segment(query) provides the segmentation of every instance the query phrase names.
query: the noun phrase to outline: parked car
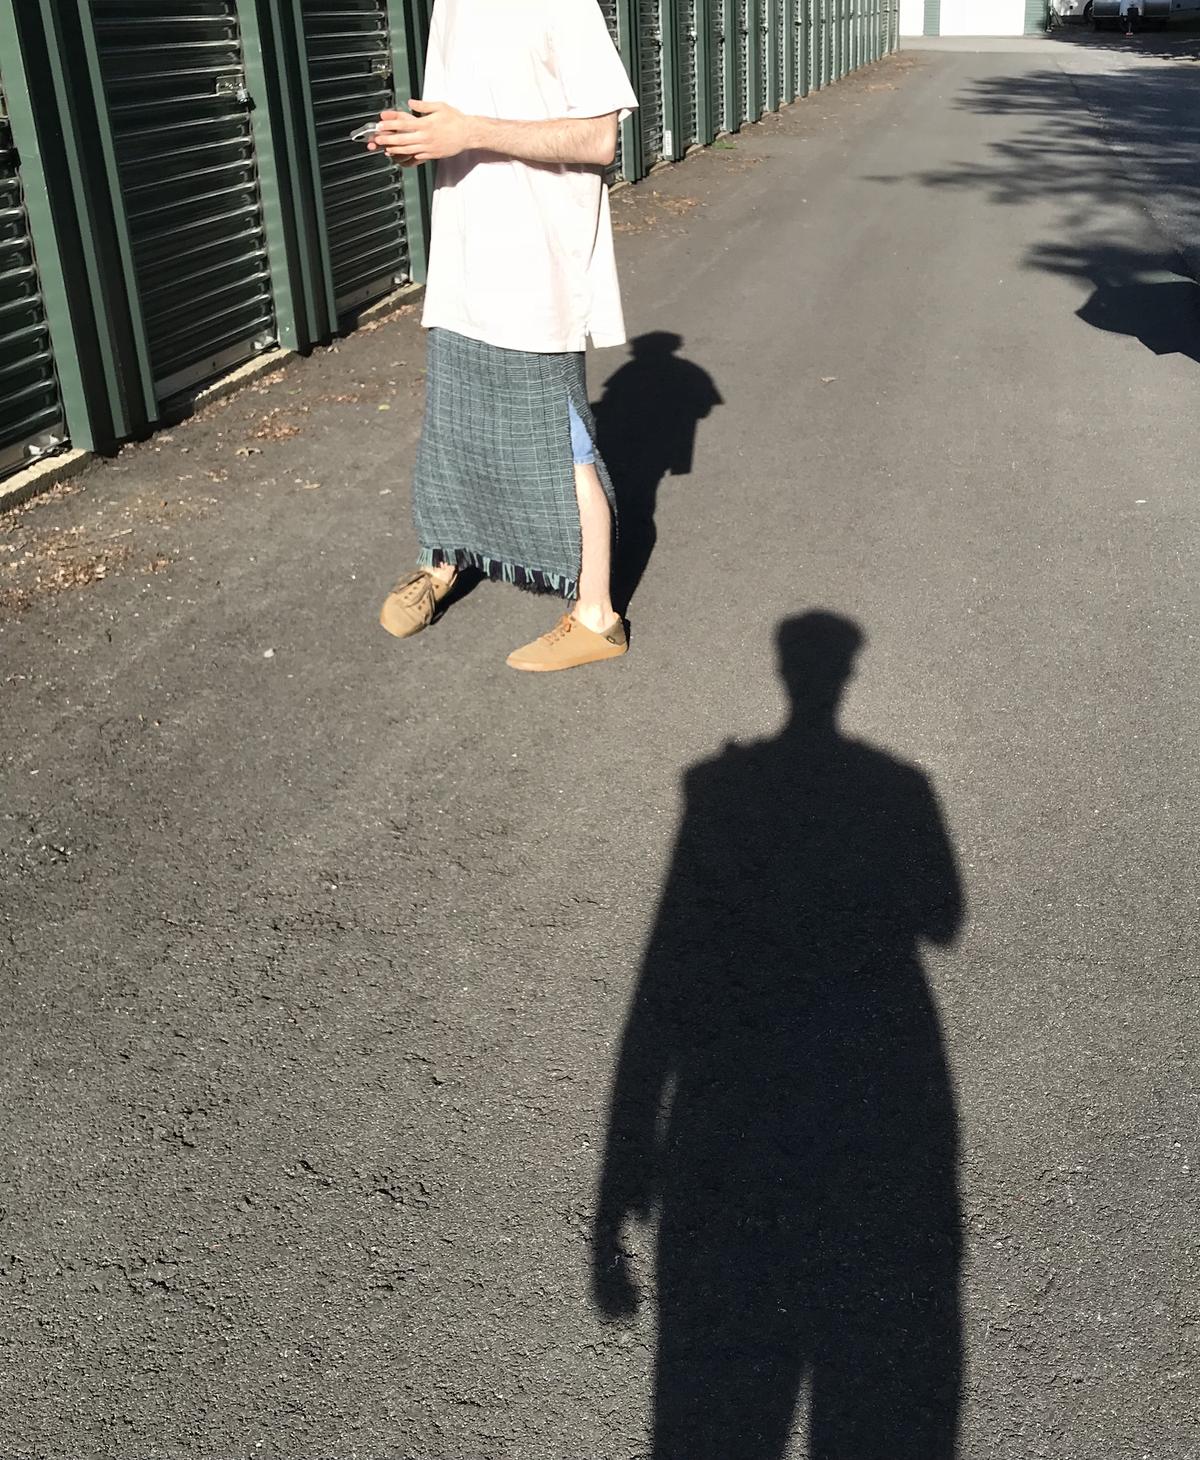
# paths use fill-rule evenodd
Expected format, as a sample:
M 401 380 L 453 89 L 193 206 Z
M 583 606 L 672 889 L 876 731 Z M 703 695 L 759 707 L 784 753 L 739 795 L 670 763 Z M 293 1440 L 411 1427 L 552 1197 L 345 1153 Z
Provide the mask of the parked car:
M 1090 6 L 1092 25 L 1097 29 L 1124 27 L 1127 13 L 1136 15 L 1137 24 L 1151 24 L 1161 29 L 1174 20 L 1200 18 L 1200 0 L 1091 0 Z
M 1090 23 L 1092 16 L 1093 0 L 1051 0 L 1050 8 L 1052 23 Z

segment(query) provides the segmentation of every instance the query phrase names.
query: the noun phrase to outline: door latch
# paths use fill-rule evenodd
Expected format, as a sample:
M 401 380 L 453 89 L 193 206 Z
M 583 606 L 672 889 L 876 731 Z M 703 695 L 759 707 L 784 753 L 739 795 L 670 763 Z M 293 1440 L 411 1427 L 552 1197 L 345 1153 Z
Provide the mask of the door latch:
M 219 77 L 216 83 L 216 94 L 223 96 L 231 96 L 240 104 L 244 105 L 250 103 L 250 94 L 246 85 L 244 76 L 240 74 L 236 74 Z

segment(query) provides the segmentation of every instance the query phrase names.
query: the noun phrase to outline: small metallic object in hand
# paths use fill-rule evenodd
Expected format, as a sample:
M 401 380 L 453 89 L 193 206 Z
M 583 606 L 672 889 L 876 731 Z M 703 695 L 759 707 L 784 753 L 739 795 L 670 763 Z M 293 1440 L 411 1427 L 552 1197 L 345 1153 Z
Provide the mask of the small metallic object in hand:
M 350 140 L 357 142 L 371 140 L 379 129 L 380 124 L 377 122 L 373 122 L 358 129 L 350 134 Z

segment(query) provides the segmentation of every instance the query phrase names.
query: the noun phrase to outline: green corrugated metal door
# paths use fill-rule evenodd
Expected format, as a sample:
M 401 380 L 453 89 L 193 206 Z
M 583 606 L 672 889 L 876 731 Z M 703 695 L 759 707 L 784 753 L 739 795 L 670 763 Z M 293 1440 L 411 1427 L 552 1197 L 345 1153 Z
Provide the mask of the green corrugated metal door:
M 772 55 L 771 32 L 772 15 L 775 9 L 775 0 L 759 0 L 758 15 L 758 66 L 759 98 L 764 112 L 771 111 L 775 103 L 775 82 L 774 55 Z
M 810 91 L 819 90 L 822 84 L 821 58 L 822 0 L 805 0 L 809 6 L 808 57 Z
M 339 317 L 385 294 L 409 278 L 410 268 L 401 171 L 386 157 L 350 140 L 351 132 L 376 118 L 382 110 L 395 105 L 391 40 L 386 0 L 302 0 L 302 14 L 329 255 L 336 309 Z
M 829 9 L 830 51 L 830 76 L 833 81 L 840 80 L 843 73 L 842 62 L 843 12 L 844 0 L 830 0 Z
M 66 442 L 66 429 L 19 171 L 19 160 L 8 124 L 3 85 L 0 79 L 0 475 Z
M 737 52 L 738 82 L 738 109 L 737 122 L 739 126 L 751 117 L 750 76 L 750 68 L 749 64 L 751 36 L 750 17 L 750 0 L 738 0 Z
M 772 17 L 771 21 L 774 77 L 775 81 L 774 90 L 775 106 L 781 106 L 792 99 L 787 95 L 786 72 L 787 49 L 786 20 L 784 0 L 772 0 Z
M 606 22 L 613 44 L 619 51 L 620 43 L 618 0 L 599 0 L 600 8 Z M 616 157 L 613 165 L 612 174 L 619 177 L 624 173 L 623 139 L 620 133 L 624 130 L 619 128 Z
M 697 0 L 680 0 L 677 10 L 680 31 L 678 47 L 680 62 L 680 113 L 682 129 L 681 141 L 685 148 L 699 141 L 699 108 L 697 58 L 698 53 Z
M 160 400 L 272 346 L 277 336 L 236 4 L 231 0 L 91 0 L 90 7 L 113 144 L 113 158 L 128 229 L 132 268 L 156 396 Z
M 664 157 L 663 67 L 663 32 L 660 0 L 640 0 L 638 17 L 639 31 L 638 39 L 639 71 L 638 86 L 642 135 L 643 165 L 647 171 Z
M 709 0 L 710 45 L 709 49 L 714 127 L 717 132 L 729 131 L 731 127 L 728 114 L 726 84 L 727 51 L 724 15 L 726 0 Z

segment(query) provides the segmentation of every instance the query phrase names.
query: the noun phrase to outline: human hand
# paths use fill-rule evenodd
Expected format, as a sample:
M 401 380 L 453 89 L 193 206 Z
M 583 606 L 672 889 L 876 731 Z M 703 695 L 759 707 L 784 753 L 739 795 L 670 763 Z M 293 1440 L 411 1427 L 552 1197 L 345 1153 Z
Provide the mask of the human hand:
M 454 157 L 471 147 L 472 137 L 471 118 L 445 103 L 412 100 L 408 103 L 410 113 L 392 109 L 381 111 L 380 122 L 374 138 L 368 145 L 371 150 L 382 150 L 402 167 Z

